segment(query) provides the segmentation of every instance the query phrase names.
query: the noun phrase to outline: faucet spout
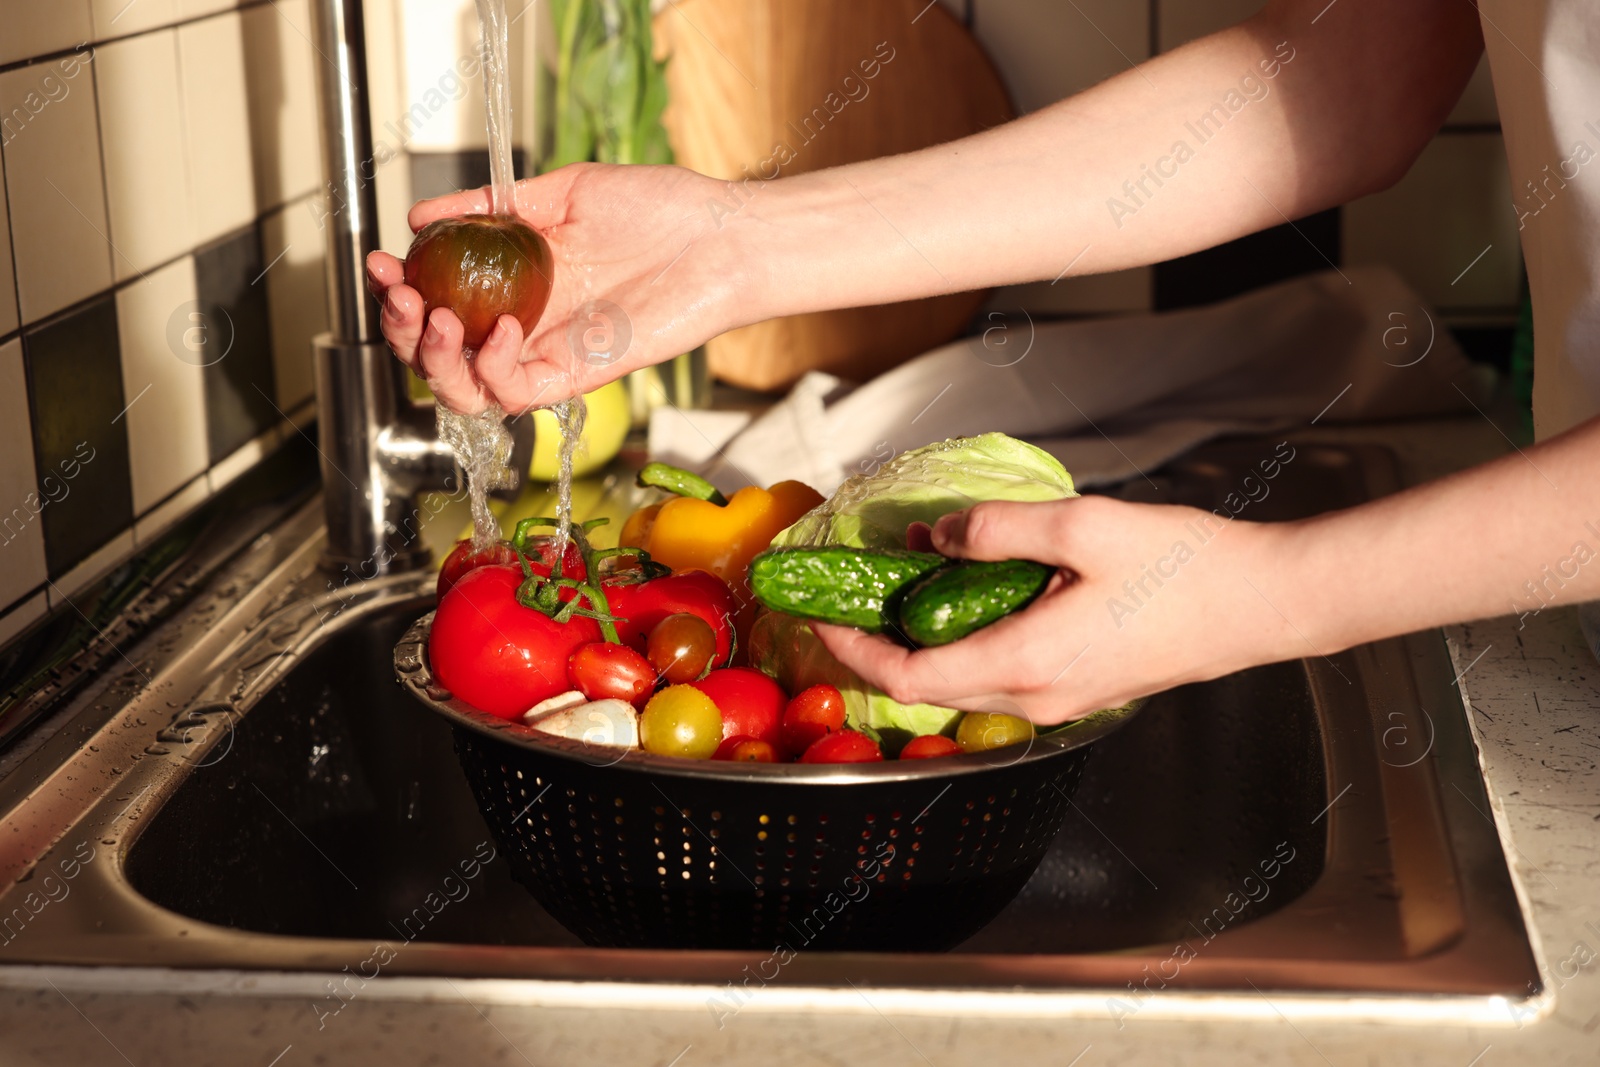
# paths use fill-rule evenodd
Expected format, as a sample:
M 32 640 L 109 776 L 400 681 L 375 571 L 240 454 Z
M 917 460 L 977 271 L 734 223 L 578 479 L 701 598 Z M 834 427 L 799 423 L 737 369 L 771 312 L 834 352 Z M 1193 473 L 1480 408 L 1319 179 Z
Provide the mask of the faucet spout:
M 313 340 L 318 416 L 318 438 L 327 528 L 324 564 L 366 577 L 426 566 L 430 556 L 422 541 L 416 494 L 461 485 L 451 450 L 434 433 L 432 406 L 410 401 L 404 370 L 381 339 L 379 305 L 366 288 L 365 257 L 378 246 L 376 174 L 368 99 L 362 0 L 312 0 L 314 41 L 323 61 L 315 64 L 326 202 L 320 221 L 326 242 L 326 282 L 331 331 Z M 525 476 L 531 451 L 531 420 L 518 420 L 514 468 Z

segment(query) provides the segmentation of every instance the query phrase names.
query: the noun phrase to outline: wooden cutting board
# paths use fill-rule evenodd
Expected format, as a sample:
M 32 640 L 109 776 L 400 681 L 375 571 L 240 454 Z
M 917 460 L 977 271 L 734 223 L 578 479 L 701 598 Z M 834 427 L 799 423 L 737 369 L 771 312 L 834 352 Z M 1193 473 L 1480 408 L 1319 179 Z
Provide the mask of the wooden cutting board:
M 790 175 L 923 148 L 1003 123 L 1015 114 L 997 71 L 971 35 L 938 4 L 924 0 L 673 0 L 653 21 L 657 48 L 666 55 L 669 98 L 664 120 L 678 163 L 716 177 Z M 747 388 L 770 390 L 786 387 L 809 369 L 822 369 L 859 382 L 961 335 L 987 294 L 973 292 L 882 306 L 816 313 L 759 323 L 714 338 L 708 346 L 711 370 L 718 378 Z

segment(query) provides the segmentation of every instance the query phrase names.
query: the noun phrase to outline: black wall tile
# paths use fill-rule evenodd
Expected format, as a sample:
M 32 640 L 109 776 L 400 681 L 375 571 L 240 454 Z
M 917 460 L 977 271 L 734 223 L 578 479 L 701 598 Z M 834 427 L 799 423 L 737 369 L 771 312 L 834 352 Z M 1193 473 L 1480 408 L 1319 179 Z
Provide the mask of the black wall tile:
M 264 266 L 259 230 L 254 226 L 195 252 L 198 299 L 208 320 L 208 347 L 220 343 L 223 353 L 204 368 L 204 384 L 209 457 L 214 464 L 276 424 L 280 417 L 271 398 L 276 396 L 266 286 L 261 277 Z
M 49 576 L 56 579 L 133 524 L 128 435 L 123 415 L 127 402 L 123 390 L 115 302 L 109 295 L 23 335 L 37 474 L 44 506 L 41 514 Z
M 1489 364 L 1508 374 L 1512 368 L 1512 352 L 1515 341 L 1516 328 L 1512 326 L 1459 326 L 1451 329 L 1452 335 L 1468 357 L 1475 361 Z
M 413 197 L 426 199 L 463 190 L 480 188 L 490 183 L 490 163 L 487 149 L 429 152 L 412 152 L 408 158 Z M 513 149 L 513 173 L 518 179 L 527 175 L 527 153 L 521 149 Z
M 1154 273 L 1154 302 L 1156 311 L 1213 303 L 1259 287 L 1341 264 L 1341 211 L 1336 208 L 1297 220 L 1292 226 L 1285 224 L 1203 251 L 1156 265 Z

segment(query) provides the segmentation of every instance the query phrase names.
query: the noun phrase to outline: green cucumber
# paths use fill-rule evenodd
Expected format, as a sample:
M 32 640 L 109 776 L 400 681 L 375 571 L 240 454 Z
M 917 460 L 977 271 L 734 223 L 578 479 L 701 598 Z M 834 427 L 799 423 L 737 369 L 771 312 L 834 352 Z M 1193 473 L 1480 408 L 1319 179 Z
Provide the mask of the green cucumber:
M 1013 612 L 1022 609 L 1043 591 L 1056 569 L 1024 559 L 988 562 L 963 561 L 936 571 L 919 580 L 902 598 L 897 611 L 902 633 L 918 647 L 938 646 L 959 640 Z
M 893 626 L 900 597 L 916 582 L 951 562 L 938 554 L 900 550 L 868 551 L 845 547 L 771 549 L 756 556 L 749 566 L 749 585 L 756 598 L 769 609 L 793 616 L 849 626 L 876 633 Z

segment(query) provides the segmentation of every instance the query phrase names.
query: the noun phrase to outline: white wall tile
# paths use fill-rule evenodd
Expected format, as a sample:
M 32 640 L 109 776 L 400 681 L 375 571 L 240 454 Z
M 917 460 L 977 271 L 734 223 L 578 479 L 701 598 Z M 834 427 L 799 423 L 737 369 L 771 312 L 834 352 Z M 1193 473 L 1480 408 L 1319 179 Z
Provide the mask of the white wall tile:
M 305 0 L 278 0 L 271 4 L 241 12 L 249 95 L 250 129 L 258 211 L 268 211 L 318 186 L 322 177 L 316 108 L 314 57 L 309 3 Z
M 1022 307 L 1032 316 L 1048 316 L 1147 311 L 1152 307 L 1153 268 L 1142 267 L 1105 274 L 1085 275 L 1062 279 L 1054 284 L 1049 281 L 1002 287 L 994 291 L 986 307 L 1010 312 Z
M 0 180 L 0 337 L 17 329 L 19 322 L 17 310 L 10 229 L 3 180 Z
M 0 63 L 10 63 L 61 50 L 87 41 L 91 33 L 91 20 L 88 0 L 0 0 L 0 56 Z
M 312 395 L 313 381 L 310 339 L 327 328 L 324 239 L 310 211 L 299 201 L 263 219 L 263 260 L 273 264 L 265 275 L 270 314 L 277 404 L 286 413 Z
M 172 24 L 180 18 L 179 0 L 90 0 L 92 10 L 94 37 L 98 40 L 121 37 Z
M 175 354 L 169 336 L 172 318 L 197 299 L 193 260 L 188 256 L 118 291 L 116 298 L 124 396 L 131 402 L 125 416 L 129 441 L 134 514 L 140 516 L 207 468 L 207 448 L 203 369 Z
M 47 587 L 48 601 L 53 610 L 71 602 L 72 598 L 128 559 L 134 552 L 133 532 L 131 528 L 114 537 L 104 545 L 94 551 L 88 558 L 54 581 Z
M 114 270 L 118 280 L 138 275 L 193 248 L 196 239 L 187 169 L 173 164 L 183 159 L 184 143 L 180 106 L 176 31 L 164 30 L 116 42 L 97 49 L 96 86 L 100 107 L 100 129 L 105 166 Z
M 134 539 L 137 547 L 143 548 L 189 514 L 209 497 L 209 478 L 200 475 L 136 521 L 134 527 Z
M 1069 5 L 1056 0 L 976 0 L 972 21 L 974 32 L 997 65 L 1020 111 L 1034 110 L 1086 88 L 1147 58 L 1149 41 L 1148 3 L 1125 0 L 1076 0 Z
M 1383 262 L 1394 267 L 1429 301 L 1440 308 L 1512 308 L 1519 302 L 1520 252 L 1508 170 L 1499 134 L 1444 134 L 1434 139 L 1407 175 L 1393 188 L 1347 205 L 1343 213 L 1343 260 L 1349 267 Z
M 177 5 L 182 18 L 192 18 L 230 10 L 239 6 L 240 0 L 177 0 Z
M 1264 0 L 1159 0 L 1158 21 L 1158 46 L 1163 53 L 1195 39 L 1236 24 L 1256 13 L 1264 6 Z
M 235 481 L 276 450 L 283 440 L 284 428 L 280 426 L 259 435 L 211 467 L 207 474 L 211 493 L 217 493 Z
M 448 151 L 486 148 L 487 138 L 481 73 L 467 79 L 460 75 L 462 61 L 474 55 L 481 33 L 472 0 L 401 0 L 404 89 L 394 130 L 383 125 L 387 119 L 376 122 L 375 138 L 397 148 L 401 145 L 417 151 Z M 531 89 L 526 86 L 526 66 L 522 61 L 527 35 L 519 32 L 521 21 L 510 33 L 511 94 L 513 105 L 513 131 L 520 130 L 519 102 L 531 99 Z
M 376 139 L 403 141 L 407 148 L 422 151 L 439 151 L 485 147 L 487 141 L 480 78 L 461 79 L 459 64 L 473 52 L 479 38 L 473 0 L 402 0 L 403 96 L 394 129 L 375 130 Z
M 0 610 L 44 583 L 47 574 L 42 522 L 28 502 L 39 505 L 26 380 L 20 341 L 13 340 L 0 346 Z
M 11 203 L 19 206 L 11 220 L 22 321 L 34 322 L 110 285 L 111 259 L 97 130 L 92 69 L 86 64 L 70 58 L 15 69 L 0 76 L 0 115 L 6 116 L 4 157 L 7 188 Z M 13 126 L 18 108 L 29 119 Z
M 179 27 L 178 38 L 187 162 L 195 207 L 197 241 L 204 243 L 249 224 L 255 216 L 255 196 L 251 155 L 244 52 L 239 14 L 229 14 Z
M 405 72 L 399 58 L 402 54 L 402 0 L 368 0 L 365 6 L 370 107 L 373 119 L 380 246 L 403 254 L 412 237 L 406 218 L 414 199 L 411 190 L 409 159 L 401 139 L 393 132 L 405 107 Z M 531 34 L 548 5 L 540 5 L 518 24 Z

